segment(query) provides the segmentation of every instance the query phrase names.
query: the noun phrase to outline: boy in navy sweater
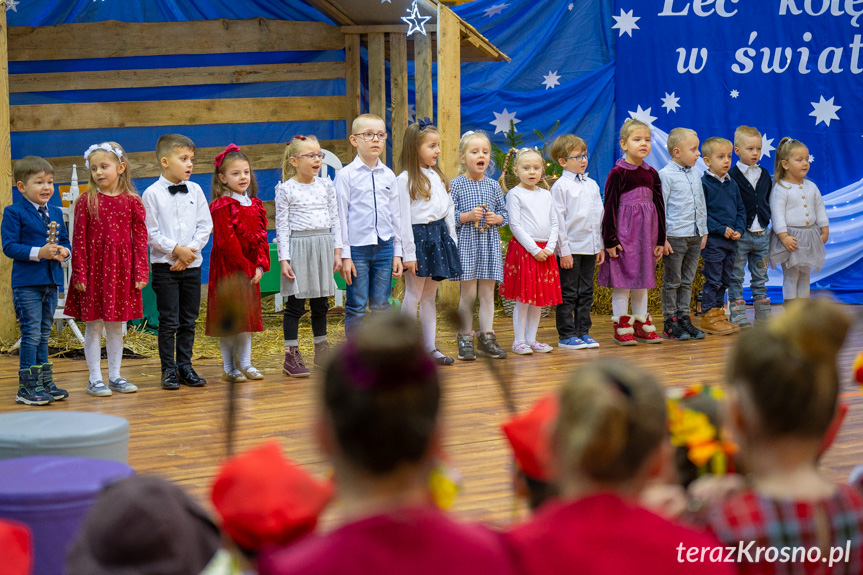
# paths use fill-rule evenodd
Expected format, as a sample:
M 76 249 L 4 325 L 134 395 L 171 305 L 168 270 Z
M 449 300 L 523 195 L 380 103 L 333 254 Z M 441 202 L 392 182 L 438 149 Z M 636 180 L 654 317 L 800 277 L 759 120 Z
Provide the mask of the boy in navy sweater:
M 4 209 L 1 228 L 3 254 L 13 260 L 11 279 L 14 306 L 22 334 L 19 355 L 19 388 L 15 402 L 30 405 L 44 405 L 68 397 L 68 392 L 56 387 L 53 379 L 52 364 L 48 362 L 48 340 L 58 300 L 58 286 L 63 285 L 62 262 L 69 258 L 71 248 L 60 208 L 47 205 L 54 192 L 53 167 L 42 157 L 29 156 L 15 161 L 14 172 L 17 187 L 23 196 L 19 201 Z M 56 235 L 49 242 L 49 231 L 55 223 Z
M 737 250 L 737 241 L 742 237 L 746 220 L 746 213 L 738 187 L 728 174 L 732 159 L 733 147 L 731 142 L 723 138 L 714 137 L 706 140 L 702 147 L 702 156 L 709 169 L 701 178 L 707 207 L 708 237 L 706 247 L 701 253 L 704 263 L 702 270 L 705 280 L 702 296 L 702 308 L 704 312 L 701 328 L 704 332 L 724 335 L 739 331 L 740 327 L 726 320 L 723 307 L 725 293 L 731 281 Z

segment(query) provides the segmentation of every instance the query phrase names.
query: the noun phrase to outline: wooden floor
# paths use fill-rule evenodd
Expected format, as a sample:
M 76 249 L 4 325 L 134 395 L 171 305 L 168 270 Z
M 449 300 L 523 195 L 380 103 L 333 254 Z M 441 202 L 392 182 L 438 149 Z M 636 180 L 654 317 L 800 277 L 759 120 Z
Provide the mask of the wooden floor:
M 123 374 L 141 389 L 136 394 L 97 398 L 86 395 L 87 368 L 83 360 L 60 359 L 55 362 L 56 380 L 72 394 L 68 400 L 41 408 L 15 405 L 17 356 L 0 356 L 0 413 L 21 410 L 75 410 L 99 412 L 125 417 L 131 422 L 130 463 L 141 474 L 157 474 L 179 483 L 206 504 L 213 475 L 226 451 L 224 424 L 227 386 L 218 380 L 222 368 L 218 360 L 206 359 L 195 363 L 199 373 L 211 382 L 207 387 L 169 392 L 159 389 L 159 360 L 124 360 Z M 444 426 L 446 450 L 463 476 L 464 486 L 454 509 L 460 516 L 505 525 L 512 520 L 511 457 L 498 426 L 508 416 L 503 399 L 486 361 L 464 362 L 442 369 L 445 386 Z M 612 345 L 610 319 L 596 316 L 592 333 L 602 343 L 600 349 L 572 351 L 555 348 L 551 354 L 511 357 L 494 363 L 510 380 L 518 410 L 527 408 L 540 395 L 557 387 L 573 367 L 596 358 L 625 358 L 652 372 L 666 386 L 680 386 L 695 382 L 720 383 L 724 359 L 735 336 L 710 336 L 703 341 L 674 342 L 625 348 Z M 278 440 L 287 454 L 320 476 L 329 471 L 309 431 L 315 408 L 315 379 L 295 380 L 281 375 L 281 357 L 254 358 L 266 379 L 237 386 L 238 431 L 236 437 L 236 449 L 244 449 L 270 439 Z M 823 459 L 824 470 L 834 480 L 845 480 L 851 467 L 863 461 L 863 444 L 859 431 L 863 422 L 863 404 L 858 387 L 850 382 L 851 363 L 863 346 L 863 331 L 856 327 L 841 355 L 842 373 L 849 375 L 840 392 L 851 408 L 838 439 Z M 512 321 L 501 316 L 495 320 L 502 345 L 508 347 L 512 340 Z M 557 344 L 553 318 L 542 319 L 538 340 Z M 455 341 L 440 337 L 439 346 L 446 354 L 455 355 Z M 339 514 L 336 505 L 331 515 Z

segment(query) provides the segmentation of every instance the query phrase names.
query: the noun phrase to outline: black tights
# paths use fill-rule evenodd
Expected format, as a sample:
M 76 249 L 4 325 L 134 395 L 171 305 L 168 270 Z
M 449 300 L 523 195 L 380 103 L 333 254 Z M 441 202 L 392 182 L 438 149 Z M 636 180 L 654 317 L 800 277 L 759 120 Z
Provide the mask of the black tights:
M 298 334 L 299 321 L 305 312 L 305 298 L 297 298 L 293 296 L 289 296 L 284 309 L 283 327 L 284 337 L 285 341 L 290 341 L 297 340 Z M 327 313 L 329 308 L 327 296 L 318 298 L 308 298 L 311 315 L 312 332 L 315 337 L 324 336 L 327 334 Z

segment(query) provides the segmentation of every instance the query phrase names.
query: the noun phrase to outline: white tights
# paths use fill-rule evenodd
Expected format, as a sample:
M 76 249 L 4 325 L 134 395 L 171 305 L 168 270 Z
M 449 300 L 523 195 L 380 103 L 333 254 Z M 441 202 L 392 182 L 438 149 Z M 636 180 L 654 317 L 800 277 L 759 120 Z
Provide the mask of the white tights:
M 431 352 L 436 349 L 436 328 L 437 314 L 435 301 L 439 282 L 427 277 L 417 277 L 414 273 L 404 273 L 406 288 L 404 300 L 401 306 L 401 313 L 415 319 L 417 315 L 417 310 L 419 306 L 419 317 L 426 351 Z
M 226 373 L 230 373 L 239 367 L 245 369 L 251 366 L 251 332 L 242 332 L 237 334 L 220 338 L 220 345 L 223 362 L 223 368 Z
M 612 292 L 612 313 L 613 317 L 618 317 L 628 315 L 630 294 L 631 292 L 632 310 L 633 315 L 646 316 L 648 308 L 648 289 L 632 289 L 614 288 Z
M 811 267 L 807 266 L 797 266 L 787 267 L 783 265 L 782 269 L 783 273 L 783 299 L 808 298 L 810 294 L 810 281 Z
M 520 302 L 516 302 L 513 314 L 514 336 L 514 343 L 532 343 L 536 341 L 536 336 L 541 316 L 542 307 Z
M 120 370 L 122 359 L 123 345 L 122 322 L 104 322 L 100 319 L 85 322 L 85 340 L 84 344 L 85 358 L 88 366 L 90 382 L 103 381 L 101 369 L 101 341 L 103 329 L 106 335 L 106 350 L 110 381 L 116 381 L 120 376 Z
M 480 302 L 479 309 L 479 331 L 484 332 L 493 332 L 494 306 L 494 296 L 495 280 L 479 279 L 479 280 L 460 281 L 460 291 L 459 314 L 461 321 L 461 333 L 468 334 L 472 333 L 473 323 L 473 308 L 478 293 Z

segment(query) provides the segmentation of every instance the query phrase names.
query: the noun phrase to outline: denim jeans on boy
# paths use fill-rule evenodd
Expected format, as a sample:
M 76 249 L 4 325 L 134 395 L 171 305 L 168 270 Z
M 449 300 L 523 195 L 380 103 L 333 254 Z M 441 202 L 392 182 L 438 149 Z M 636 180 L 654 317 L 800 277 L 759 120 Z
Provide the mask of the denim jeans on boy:
M 722 237 L 709 236 L 705 249 L 700 253 L 704 261 L 702 272 L 706 280 L 702 291 L 702 308 L 705 312 L 711 309 L 724 307 L 725 292 L 731 282 L 734 263 L 737 251 L 737 241 Z
M 590 316 L 593 300 L 593 292 L 595 261 L 595 254 L 584 255 L 572 254 L 573 266 L 569 269 L 562 268 L 558 262 L 561 287 L 562 302 L 556 306 L 556 325 L 560 341 L 573 337 L 579 337 L 588 334 L 592 324 Z
M 381 312 L 389 309 L 389 298 L 392 292 L 392 264 L 394 249 L 394 242 L 392 238 L 385 241 L 378 238 L 378 245 L 352 246 L 350 251 L 353 264 L 356 269 L 356 276 L 346 290 L 345 315 L 345 334 L 349 337 L 360 328 L 366 309 L 367 302 L 371 312 Z
M 735 260 L 732 281 L 729 287 L 729 301 L 738 301 L 743 299 L 743 283 L 745 275 L 745 267 L 748 263 L 751 279 L 750 285 L 754 301 L 763 300 L 766 296 L 766 289 L 768 266 L 769 242 L 769 232 L 765 231 L 756 235 L 747 230 L 737 242 L 737 255 Z
M 696 274 L 701 248 L 700 249 L 702 239 L 699 235 L 689 237 L 666 237 L 674 252 L 663 257 L 663 273 L 661 293 L 661 302 L 662 310 L 664 318 L 679 317 L 690 315 L 690 307 L 693 282 Z
M 48 363 L 48 341 L 58 300 L 58 287 L 54 284 L 18 287 L 12 289 L 13 297 L 13 303 L 21 331 L 21 341 L 19 353 L 19 369 L 28 369 L 32 366 Z

